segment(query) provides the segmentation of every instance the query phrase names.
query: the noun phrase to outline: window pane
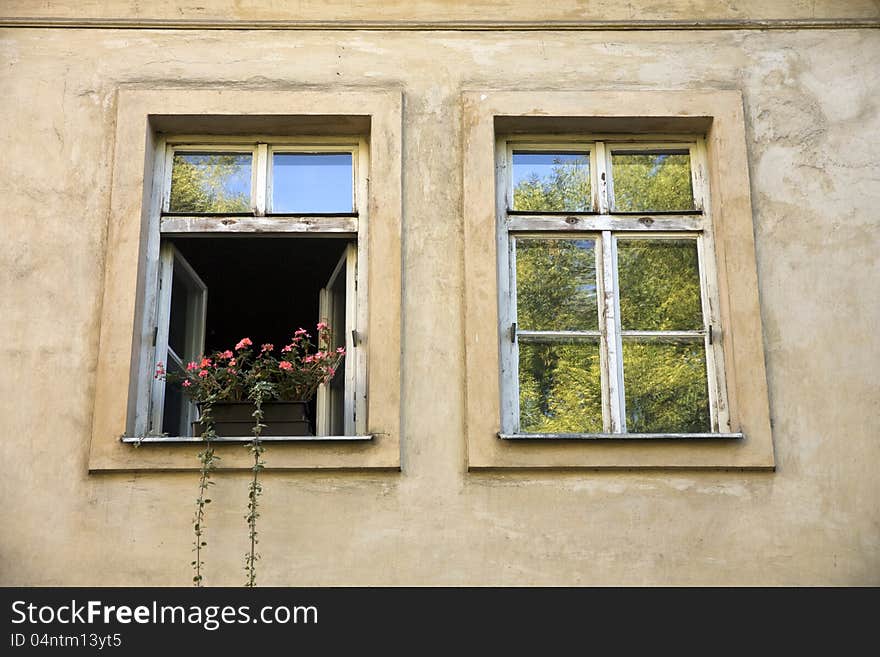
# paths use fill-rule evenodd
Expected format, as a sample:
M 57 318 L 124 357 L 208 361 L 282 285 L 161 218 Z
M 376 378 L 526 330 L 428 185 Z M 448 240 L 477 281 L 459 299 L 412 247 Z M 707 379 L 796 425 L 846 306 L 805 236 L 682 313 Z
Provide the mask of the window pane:
M 676 152 L 636 153 L 612 152 L 612 174 L 615 209 L 619 211 L 662 211 L 693 210 L 694 206 L 690 167 L 690 158 L 688 153 Z
M 603 431 L 599 348 L 598 344 L 519 344 L 519 359 L 520 431 L 526 433 L 599 433 Z
M 623 341 L 623 357 L 627 431 L 633 433 L 686 432 L 707 432 L 711 430 L 707 386 L 705 356 L 703 343 L 682 344 L 645 343 Z
M 575 212 L 592 210 L 591 201 L 589 152 L 515 152 L 513 154 L 513 209 L 529 211 L 568 211 Z
M 188 320 L 188 290 L 178 271 L 175 266 L 172 277 L 171 309 L 170 314 L 168 344 L 183 360 L 196 355 L 186 354 L 187 333 L 186 332 Z
M 598 317 L 596 291 L 596 268 L 595 241 L 591 239 L 563 239 L 517 238 L 516 246 L 517 323 L 522 330 L 598 330 Z
M 162 426 L 162 432 L 170 436 L 187 435 L 191 432 L 190 428 L 181 426 L 184 418 L 184 410 L 186 402 L 184 398 L 183 389 L 180 383 L 168 383 L 165 387 Z M 183 375 L 183 370 L 177 362 L 169 356 L 166 360 L 168 373 Z
M 252 153 L 176 153 L 173 158 L 172 177 L 169 210 L 175 212 L 210 213 L 245 212 L 250 211 Z
M 353 211 L 352 179 L 352 153 L 322 153 L 314 154 L 274 153 L 273 158 L 273 186 L 272 213 L 349 213 Z
M 696 239 L 619 239 L 617 243 L 621 325 L 624 330 L 700 330 L 703 326 L 702 318 L 701 293 Z

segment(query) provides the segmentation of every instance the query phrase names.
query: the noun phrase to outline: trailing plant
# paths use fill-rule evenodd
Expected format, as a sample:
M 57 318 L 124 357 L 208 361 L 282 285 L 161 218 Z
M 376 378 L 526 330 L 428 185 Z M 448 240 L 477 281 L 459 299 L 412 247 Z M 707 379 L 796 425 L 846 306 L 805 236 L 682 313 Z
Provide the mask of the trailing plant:
M 332 347 L 330 327 L 322 322 L 317 325 L 317 344 L 313 346 L 310 334 L 303 328 L 296 329 L 289 343 L 281 348 L 278 356 L 273 355 L 274 345 L 265 343 L 255 355 L 252 340 L 246 337 L 239 341 L 233 350 L 218 351 L 188 363 L 183 372 L 166 372 L 161 362 L 157 367 L 157 377 L 164 378 L 168 383 L 181 385 L 186 395 L 198 405 L 205 448 L 199 453 L 200 474 L 196 513 L 193 523 L 195 560 L 191 562 L 194 570 L 193 585 L 201 587 L 203 580 L 202 550 L 208 545 L 204 535 L 206 507 L 211 501 L 208 495 L 209 487 L 213 485 L 212 474 L 220 457 L 216 455 L 212 441 L 217 438 L 213 407 L 220 402 L 249 400 L 254 403 L 252 438 L 247 447 L 253 458 L 252 475 L 248 488 L 247 520 L 249 549 L 245 556 L 246 586 L 256 587 L 256 562 L 260 557 L 256 550 L 258 539 L 256 524 L 259 517 L 259 499 L 263 490 L 258 476 L 266 465 L 262 458 L 265 448 L 262 442 L 264 411 L 263 404 L 272 401 L 309 401 L 313 399 L 320 385 L 328 383 L 335 375 L 345 352 L 345 347 Z
M 248 493 L 248 513 L 244 516 L 248 524 L 250 544 L 250 550 L 245 556 L 245 570 L 247 574 L 246 587 L 256 587 L 256 561 L 260 558 L 256 551 L 257 538 L 256 521 L 259 516 L 258 505 L 259 498 L 262 492 L 262 486 L 259 482 L 259 473 L 265 468 L 261 457 L 265 449 L 261 443 L 260 437 L 265 426 L 262 422 L 264 414 L 262 407 L 264 399 L 275 394 L 275 385 L 267 381 L 259 381 L 254 384 L 249 396 L 254 403 L 255 408 L 253 415 L 255 422 L 252 432 L 254 437 L 248 447 L 253 457 L 252 477 Z
M 199 492 L 196 502 L 196 514 L 193 522 L 195 559 L 191 563 L 194 571 L 193 582 L 196 587 L 201 587 L 203 579 L 202 568 L 204 564 L 202 557 L 202 550 L 208 545 L 204 538 L 204 525 L 206 506 L 212 501 L 207 495 L 210 486 L 214 485 L 214 481 L 210 478 L 220 457 L 216 455 L 211 440 L 216 437 L 213 416 L 213 404 L 207 400 L 203 405 L 201 413 L 201 420 L 204 430 L 201 437 L 205 442 L 204 448 L 198 455 L 200 466 Z

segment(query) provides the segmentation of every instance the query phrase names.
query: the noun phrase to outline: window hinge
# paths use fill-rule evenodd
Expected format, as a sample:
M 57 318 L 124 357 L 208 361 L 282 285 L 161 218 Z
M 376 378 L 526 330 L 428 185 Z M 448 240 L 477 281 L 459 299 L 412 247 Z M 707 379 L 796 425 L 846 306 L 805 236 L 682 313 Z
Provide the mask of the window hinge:
M 709 345 L 712 345 L 714 340 L 713 335 L 713 326 L 709 324 L 708 331 L 708 341 Z
M 516 342 L 517 324 L 518 323 L 514 322 L 511 324 L 510 331 L 510 338 L 511 342 Z
M 158 330 L 158 326 L 157 326 L 153 328 L 152 342 L 152 346 L 156 346 L 157 342 Z
M 359 342 L 359 338 L 358 334 L 356 330 L 352 329 L 351 334 L 352 346 L 355 347 L 357 346 Z

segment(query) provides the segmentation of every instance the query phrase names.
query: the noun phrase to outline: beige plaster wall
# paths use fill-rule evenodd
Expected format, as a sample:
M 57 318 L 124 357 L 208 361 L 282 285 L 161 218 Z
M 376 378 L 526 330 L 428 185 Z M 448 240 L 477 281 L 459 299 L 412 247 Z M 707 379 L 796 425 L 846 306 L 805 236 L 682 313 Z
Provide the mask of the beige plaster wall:
M 5 211 L 0 226 L 0 350 L 5 373 L 0 379 L 0 585 L 186 585 L 190 579 L 191 520 L 197 480 L 192 473 L 87 474 L 113 152 L 116 89 L 121 85 L 255 89 L 399 88 L 404 94 L 403 278 L 401 472 L 270 472 L 265 479 L 259 583 L 281 585 L 432 584 L 880 584 L 880 385 L 878 222 L 880 199 L 880 34 L 875 30 L 602 32 L 381 32 L 92 30 L 9 28 L 0 31 L 0 193 Z M 759 279 L 777 472 L 695 471 L 467 472 L 465 466 L 460 90 L 486 87 L 504 89 L 740 89 L 744 95 Z M 240 585 L 245 541 L 246 474 L 219 477 L 209 518 L 206 584 Z

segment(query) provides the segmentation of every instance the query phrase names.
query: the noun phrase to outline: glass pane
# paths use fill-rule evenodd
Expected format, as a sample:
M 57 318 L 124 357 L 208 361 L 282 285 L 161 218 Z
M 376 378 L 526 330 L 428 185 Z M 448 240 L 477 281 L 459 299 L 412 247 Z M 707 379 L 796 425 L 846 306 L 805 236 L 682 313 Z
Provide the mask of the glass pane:
M 188 318 L 187 314 L 188 290 L 175 267 L 172 277 L 172 289 L 168 344 L 174 352 L 184 359 L 195 356 L 186 353 L 186 331 Z
M 624 212 L 694 210 L 694 205 L 691 179 L 689 154 L 680 152 L 634 153 L 612 152 L 612 174 L 614 197 L 614 209 Z
M 701 292 L 696 239 L 619 239 L 617 243 L 621 325 L 624 330 L 699 330 L 703 327 L 701 300 Z
M 596 291 L 596 270 L 595 239 L 565 239 L 517 238 L 516 246 L 517 323 L 521 330 L 598 330 L 598 317 Z
M 519 359 L 520 431 L 524 433 L 601 433 L 603 429 L 599 345 L 590 344 L 519 344 Z
M 162 426 L 162 432 L 170 436 L 189 435 L 190 429 L 182 426 L 186 401 L 184 400 L 183 389 L 180 383 L 168 383 L 165 387 Z M 183 371 L 179 364 L 169 356 L 166 360 L 168 373 L 173 373 L 177 375 L 182 375 Z
M 515 152 L 513 154 L 513 209 L 529 211 L 566 211 L 575 212 L 592 210 L 591 201 L 589 152 Z
M 623 360 L 627 431 L 633 433 L 689 432 L 710 432 L 710 420 L 704 347 L 702 341 L 690 344 L 647 343 L 631 342 L 624 340 L 623 345 Z
M 252 153 L 175 153 L 173 160 L 171 190 L 169 210 L 173 212 L 214 213 L 249 212 L 251 196 Z
M 352 153 L 320 153 L 316 154 L 288 153 L 274 153 L 273 158 L 273 188 L 272 213 L 349 213 L 353 211 L 352 176 Z

